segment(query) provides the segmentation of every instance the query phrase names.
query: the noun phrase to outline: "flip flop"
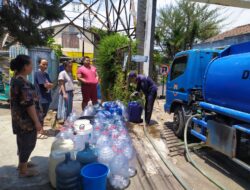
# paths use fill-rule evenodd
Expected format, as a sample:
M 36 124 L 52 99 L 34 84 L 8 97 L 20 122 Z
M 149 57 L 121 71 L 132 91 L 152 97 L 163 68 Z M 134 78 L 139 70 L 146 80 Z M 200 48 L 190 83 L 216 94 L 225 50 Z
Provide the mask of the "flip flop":
M 27 163 L 27 168 L 32 168 L 37 166 L 37 165 L 30 161 Z M 20 167 L 18 165 L 17 169 L 18 171 Z
M 49 137 L 44 134 L 38 134 L 37 139 L 42 139 L 40 140 L 46 139 Z
M 25 174 L 23 174 L 19 173 L 19 178 L 24 178 L 35 177 L 39 175 L 40 173 L 38 171 L 34 170 L 27 170 Z

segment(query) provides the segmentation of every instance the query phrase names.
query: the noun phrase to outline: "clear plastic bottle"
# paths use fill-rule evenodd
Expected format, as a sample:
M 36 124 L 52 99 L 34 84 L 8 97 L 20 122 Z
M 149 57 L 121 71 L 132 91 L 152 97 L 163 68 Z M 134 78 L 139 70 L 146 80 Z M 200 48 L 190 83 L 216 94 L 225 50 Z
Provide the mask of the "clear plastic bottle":
M 91 138 L 90 143 L 95 146 L 99 137 L 101 136 L 101 127 L 95 126 L 97 127 L 94 127 Z
M 135 176 L 137 171 L 136 172 L 134 160 L 135 156 L 135 152 L 133 146 L 131 145 L 127 145 L 123 150 L 124 154 L 127 158 L 129 162 L 129 170 L 128 168 L 129 176 L 131 177 Z
M 102 132 L 102 135 L 97 139 L 96 144 L 96 148 L 100 149 L 101 147 L 106 146 L 110 146 L 111 144 L 112 143 L 110 137 L 109 139 L 109 134 L 106 133 L 108 132 Z
M 111 160 L 110 165 L 110 180 L 109 178 L 111 185 L 115 188 L 124 189 L 128 186 L 130 181 L 129 178 L 129 171 L 128 173 L 129 164 L 128 160 L 124 154 L 123 155 L 122 151 L 118 151 L 116 156 Z
M 98 162 L 99 162 L 108 166 L 109 168 L 110 164 L 110 163 L 114 156 L 114 153 L 111 147 L 109 146 L 104 146 L 100 148 L 98 152 Z

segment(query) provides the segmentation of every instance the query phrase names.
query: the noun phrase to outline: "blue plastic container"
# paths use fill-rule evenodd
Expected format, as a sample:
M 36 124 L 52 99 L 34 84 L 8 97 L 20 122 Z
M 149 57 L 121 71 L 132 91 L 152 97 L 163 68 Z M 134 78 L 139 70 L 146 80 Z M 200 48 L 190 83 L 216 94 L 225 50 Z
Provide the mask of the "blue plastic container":
M 122 115 L 122 109 L 119 107 L 111 107 L 109 110 L 110 113 L 112 114 L 117 113 L 118 115 Z
M 77 153 L 77 155 L 76 160 L 80 162 L 82 166 L 86 166 L 84 165 L 89 164 L 97 161 L 97 156 L 95 152 L 95 150 L 91 149 L 88 142 L 86 142 L 85 145 L 85 149 Z
M 103 164 L 97 163 L 93 163 L 87 165 L 81 169 L 81 176 L 84 178 L 82 179 L 83 185 L 83 189 L 86 190 L 106 190 L 107 182 L 107 177 L 109 170 L 107 166 Z
M 130 122 L 137 123 L 141 123 L 142 121 L 141 117 L 143 109 L 140 103 L 136 101 L 131 101 L 133 102 L 129 102 L 128 107 L 128 118 Z
M 81 187 L 80 173 L 81 169 L 81 164 L 77 161 L 75 161 L 71 160 L 70 155 L 70 153 L 66 153 L 65 156 L 65 161 L 59 164 L 56 168 L 56 189 L 59 190 L 79 190 Z

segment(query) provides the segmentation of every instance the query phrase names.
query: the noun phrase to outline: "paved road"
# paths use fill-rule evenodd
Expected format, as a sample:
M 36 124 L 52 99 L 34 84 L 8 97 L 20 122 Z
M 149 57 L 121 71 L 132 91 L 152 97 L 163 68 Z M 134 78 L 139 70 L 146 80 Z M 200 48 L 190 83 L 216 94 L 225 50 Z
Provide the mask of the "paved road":
M 50 190 L 48 175 L 48 158 L 50 150 L 51 144 L 55 138 L 51 137 L 45 140 L 38 140 L 36 147 L 34 151 L 31 156 L 31 160 L 38 165 L 38 169 L 40 173 L 40 176 L 33 178 L 26 179 L 22 179 L 18 178 L 18 173 L 16 169 L 17 165 L 17 152 L 15 135 L 13 135 L 11 125 L 11 120 L 10 111 L 7 104 L 0 106 L 0 124 L 1 130 L 0 137 L 1 141 L 0 146 L 0 189 L 3 190 Z

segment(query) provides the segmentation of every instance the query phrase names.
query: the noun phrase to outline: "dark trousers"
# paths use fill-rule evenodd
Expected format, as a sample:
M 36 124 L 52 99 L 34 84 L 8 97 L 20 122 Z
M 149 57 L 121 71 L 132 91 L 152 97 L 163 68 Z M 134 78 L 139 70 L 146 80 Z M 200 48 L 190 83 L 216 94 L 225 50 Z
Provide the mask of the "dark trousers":
M 35 147 L 37 139 L 37 133 L 35 129 L 34 131 L 28 132 L 21 132 L 16 134 L 17 144 L 19 160 L 19 163 L 24 163 L 28 162 L 28 160 L 31 154 Z
M 146 97 L 145 110 L 145 118 L 146 124 L 149 124 L 151 119 L 153 109 L 155 100 L 157 96 L 157 92 L 156 90 L 152 90 Z
M 43 111 L 43 118 L 45 118 L 49 109 L 49 107 L 50 103 L 43 103 L 41 104 Z

